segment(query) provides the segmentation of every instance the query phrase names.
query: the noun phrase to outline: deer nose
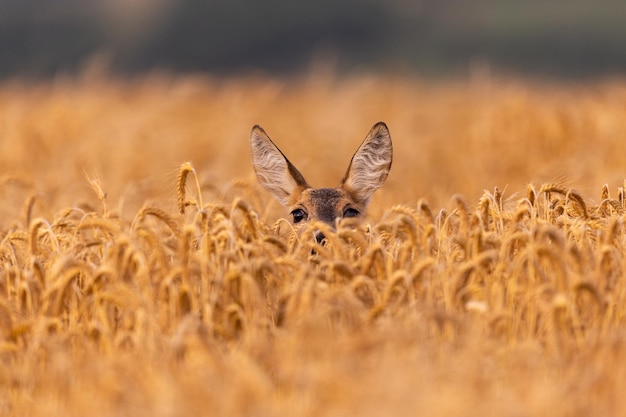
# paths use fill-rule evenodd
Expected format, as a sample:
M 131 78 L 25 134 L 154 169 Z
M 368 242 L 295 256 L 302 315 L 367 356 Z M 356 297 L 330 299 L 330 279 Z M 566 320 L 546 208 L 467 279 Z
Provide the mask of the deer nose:
M 316 232 L 315 235 L 316 242 L 319 244 L 323 244 L 323 242 L 325 239 L 325 235 L 321 232 Z

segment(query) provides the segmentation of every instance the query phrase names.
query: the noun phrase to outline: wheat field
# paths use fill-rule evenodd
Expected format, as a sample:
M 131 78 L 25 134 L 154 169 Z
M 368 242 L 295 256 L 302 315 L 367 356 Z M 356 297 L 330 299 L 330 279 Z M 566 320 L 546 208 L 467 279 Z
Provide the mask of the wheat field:
M 465 80 L 429 81 L 405 77 L 310 75 L 287 80 L 256 76 L 222 79 L 154 73 L 125 80 L 87 73 L 44 81 L 6 80 L 0 84 L 0 414 L 8 416 L 387 416 L 561 416 L 624 415 L 626 411 L 626 262 L 624 157 L 626 153 L 626 82 L 609 80 L 576 84 L 473 76 Z M 321 247 L 311 237 L 315 224 L 295 230 L 282 217 L 286 213 L 255 183 L 248 146 L 249 129 L 258 122 L 314 186 L 337 186 L 350 158 L 371 126 L 380 119 L 389 125 L 396 153 L 388 181 L 375 196 L 363 224 L 343 222 Z

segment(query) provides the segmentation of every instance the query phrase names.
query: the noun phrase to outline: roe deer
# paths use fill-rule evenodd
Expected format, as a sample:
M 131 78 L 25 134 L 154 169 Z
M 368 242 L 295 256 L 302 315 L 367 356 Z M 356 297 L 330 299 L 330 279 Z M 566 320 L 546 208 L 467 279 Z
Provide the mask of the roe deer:
M 379 122 L 373 126 L 353 156 L 339 187 L 335 188 L 312 188 L 297 169 L 271 140 L 264 130 L 258 124 L 252 128 L 250 139 L 253 166 L 260 184 L 274 196 L 290 213 L 294 224 L 305 222 L 309 220 L 320 220 L 334 228 L 336 220 L 342 218 L 356 217 L 363 214 L 373 193 L 385 182 L 391 167 L 393 150 L 389 131 L 385 123 Z M 319 244 L 324 239 L 324 235 L 319 231 L 315 236 Z

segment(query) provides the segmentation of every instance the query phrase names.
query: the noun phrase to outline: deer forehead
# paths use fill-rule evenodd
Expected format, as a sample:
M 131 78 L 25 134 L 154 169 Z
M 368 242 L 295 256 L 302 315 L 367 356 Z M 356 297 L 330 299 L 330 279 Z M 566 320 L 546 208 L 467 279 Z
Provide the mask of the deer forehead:
M 308 188 L 303 190 L 294 204 L 298 206 L 303 206 L 308 210 L 311 217 L 315 217 L 322 221 L 333 222 L 337 217 L 341 217 L 343 211 L 346 206 L 354 204 L 348 193 L 344 190 L 339 188 Z

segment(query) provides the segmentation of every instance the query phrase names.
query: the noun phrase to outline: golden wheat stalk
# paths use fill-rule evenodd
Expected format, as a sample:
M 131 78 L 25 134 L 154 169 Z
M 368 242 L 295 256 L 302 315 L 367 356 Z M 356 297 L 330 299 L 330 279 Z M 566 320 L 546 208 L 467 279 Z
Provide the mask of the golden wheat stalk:
M 186 184 L 188 175 L 191 173 L 194 177 L 196 189 L 196 203 L 198 210 L 202 210 L 204 206 L 202 199 L 202 192 L 199 180 L 196 172 L 191 162 L 188 161 L 181 164 L 177 178 L 177 201 L 180 214 L 184 214 L 186 206 L 194 204 L 186 199 Z
M 83 170 L 83 173 L 88 182 L 89 185 L 95 193 L 98 199 L 101 203 L 103 207 L 103 216 L 106 217 L 108 216 L 107 205 L 106 203 L 107 195 L 102 182 L 102 180 L 96 177 L 92 178 L 88 175 L 86 171 Z
M 142 223 L 144 219 L 148 216 L 152 216 L 162 221 L 172 232 L 177 239 L 180 238 L 181 234 L 177 221 L 163 210 L 157 207 L 152 205 L 148 205 L 143 207 L 136 216 L 133 223 Z M 134 226 L 130 229 L 134 229 Z
M 189 162 L 184 162 L 180 167 L 178 172 L 177 181 L 177 197 L 179 212 L 183 215 L 185 210 L 186 204 L 186 180 L 189 173 L 193 171 L 193 165 Z
M 29 247 L 30 253 L 33 257 L 37 257 L 39 250 L 38 251 L 39 233 L 40 229 L 44 228 L 50 236 L 54 236 L 50 231 L 50 226 L 46 219 L 38 218 L 33 220 L 29 227 Z M 58 242 L 57 244 L 57 250 L 58 248 Z
M 569 190 L 567 194 L 566 195 L 566 201 L 572 200 L 576 202 L 581 209 L 583 214 L 584 219 L 590 218 L 588 213 L 586 204 L 584 201 L 583 197 L 575 190 Z

